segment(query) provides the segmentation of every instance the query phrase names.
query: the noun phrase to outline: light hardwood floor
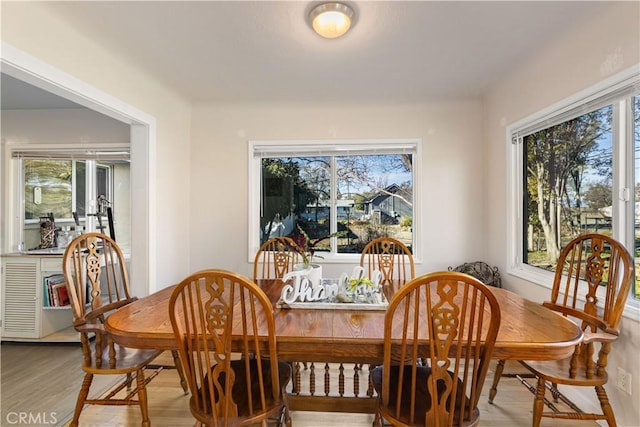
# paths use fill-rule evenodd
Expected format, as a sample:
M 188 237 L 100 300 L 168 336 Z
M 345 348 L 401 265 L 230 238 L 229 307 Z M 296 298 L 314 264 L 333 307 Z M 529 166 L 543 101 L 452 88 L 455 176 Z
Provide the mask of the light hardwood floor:
M 34 413 L 56 411 L 57 423 L 47 425 L 68 425 L 82 377 L 80 370 L 79 348 L 71 346 L 60 348 L 56 346 L 31 346 L 17 347 L 3 343 L 0 352 L 2 359 L 2 426 L 7 425 L 7 414 L 12 411 L 30 411 Z M 503 378 L 494 405 L 487 403 L 487 393 L 493 374 L 490 370 L 485 385 L 485 390 L 480 402 L 481 426 L 503 427 L 531 426 L 532 395 L 515 379 Z M 189 412 L 189 397 L 183 393 L 175 370 L 165 370 L 148 385 L 150 417 L 153 427 L 185 427 L 194 425 L 194 421 Z M 141 423 L 139 409 L 135 407 L 119 407 L 87 406 L 81 415 L 80 424 L 88 427 L 137 426 Z M 373 416 L 365 414 L 317 413 L 294 411 L 292 415 L 293 427 L 367 427 L 372 425 Z M 541 427 L 593 427 L 598 425 L 594 422 L 543 419 Z M 97 392 L 104 391 L 109 382 L 103 382 L 96 387 Z M 19 425 L 44 425 L 23 423 Z
M 82 353 L 79 343 L 38 344 L 3 342 L 0 346 L 0 406 L 2 415 L 0 426 L 18 425 L 27 426 L 59 425 L 72 413 L 77 395 L 84 373 L 81 369 Z M 115 383 L 116 378 L 109 376 L 94 379 L 93 393 L 102 393 Z

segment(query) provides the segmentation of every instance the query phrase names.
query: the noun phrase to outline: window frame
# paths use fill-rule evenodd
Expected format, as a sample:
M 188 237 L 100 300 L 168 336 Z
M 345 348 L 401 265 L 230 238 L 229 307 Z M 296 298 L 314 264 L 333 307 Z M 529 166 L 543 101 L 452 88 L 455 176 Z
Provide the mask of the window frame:
M 506 267 L 507 273 L 551 290 L 554 273 L 540 268 L 525 264 L 523 260 L 524 234 L 523 204 L 524 202 L 523 137 L 539 130 L 551 127 L 606 105 L 613 105 L 612 143 L 613 149 L 613 216 L 612 235 L 634 254 L 634 157 L 634 145 L 632 108 L 627 108 L 634 95 L 640 95 L 640 68 L 636 66 L 625 70 L 555 104 L 507 126 L 506 131 L 507 238 Z M 632 294 L 627 303 L 625 314 L 637 316 L 640 312 L 640 299 L 634 299 Z
M 422 140 L 418 138 L 390 138 L 386 139 L 353 139 L 345 140 L 341 139 L 321 140 L 248 140 L 248 231 L 247 258 L 248 262 L 253 262 L 255 255 L 260 245 L 260 209 L 262 158 L 262 153 L 280 157 L 287 157 L 353 155 L 379 154 L 392 153 L 396 154 L 410 153 L 414 156 L 413 165 L 413 216 L 412 221 L 413 255 L 415 263 L 419 263 L 422 250 L 422 239 L 419 238 L 421 226 L 421 199 L 420 195 L 422 182 L 421 175 L 422 159 L 421 150 Z M 323 253 L 320 263 L 352 264 L 359 263 L 360 254 L 330 253 Z
M 7 212 L 11 213 L 10 219 L 7 223 L 7 242 L 11 251 L 24 252 L 28 250 L 25 246 L 25 227 L 34 225 L 38 223 L 38 219 L 26 219 L 24 208 L 25 187 L 24 176 L 24 160 L 31 159 L 55 159 L 73 161 L 74 176 L 72 183 L 72 210 L 76 207 L 75 161 L 84 160 L 86 167 L 85 174 L 85 210 L 94 209 L 96 194 L 97 169 L 106 169 L 106 186 L 109 193 L 107 197 L 113 199 L 114 186 L 113 181 L 114 174 L 111 166 L 107 164 L 110 160 L 125 160 L 130 162 L 130 144 L 93 144 L 91 147 L 77 144 L 10 144 L 5 144 L 4 153 L 7 170 L 6 179 L 17 184 L 7 191 Z M 86 215 L 82 221 L 84 232 L 97 231 L 97 220 L 94 216 Z M 65 223 L 72 223 L 74 218 L 56 218 L 56 222 Z M 123 250 L 128 252 L 130 248 L 122 246 Z

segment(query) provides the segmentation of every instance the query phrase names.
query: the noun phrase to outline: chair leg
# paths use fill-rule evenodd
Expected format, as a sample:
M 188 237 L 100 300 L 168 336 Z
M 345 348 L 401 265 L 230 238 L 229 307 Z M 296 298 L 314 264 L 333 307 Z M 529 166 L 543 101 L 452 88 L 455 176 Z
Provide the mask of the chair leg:
M 275 426 L 278 427 L 291 427 L 291 418 L 287 407 L 285 403 L 281 408 L 280 412 L 275 420 Z M 269 420 L 263 420 L 263 425 L 266 421 L 267 425 L 268 425 Z
M 538 378 L 534 401 L 533 404 L 533 412 L 532 427 L 539 427 L 541 422 L 544 406 L 545 391 L 546 389 L 545 380 L 541 378 Z
M 616 427 L 617 425 L 614 413 L 605 390 L 603 386 L 596 386 L 595 389 L 598 398 L 600 402 L 601 407 L 609 427 Z
M 553 398 L 553 402 L 558 403 L 560 395 L 560 392 L 556 383 L 551 383 L 551 387 L 548 387 L 551 392 Z
M 374 419 L 372 425 L 372 427 L 384 427 L 384 426 L 381 415 L 380 414 L 377 410 L 376 413 L 374 415 Z
M 180 379 L 180 383 L 185 395 L 188 394 L 189 391 L 185 376 L 184 377 L 184 372 L 181 361 L 179 358 L 179 354 L 177 350 L 172 350 L 171 352 L 173 357 L 174 363 Z
M 144 375 L 143 369 L 137 370 L 136 378 L 137 386 L 138 390 L 137 391 L 141 414 L 142 416 L 142 427 L 152 427 L 149 419 L 148 408 L 147 396 L 146 383 Z
M 383 427 L 383 423 L 379 408 L 381 403 L 381 397 L 382 396 L 378 395 L 376 405 L 374 416 L 374 421 L 373 419 L 372 427 Z
M 131 373 L 127 373 L 126 375 L 127 381 L 127 390 L 129 390 L 131 389 L 131 385 L 133 380 L 132 378 L 132 374 Z
M 72 421 L 70 422 L 69 427 L 78 427 L 78 423 L 81 412 L 84 406 L 85 401 L 86 401 L 93 377 L 93 374 L 87 373 L 84 377 L 83 382 L 80 389 L 77 400 Z
M 502 376 L 504 370 L 505 360 L 499 360 L 496 366 L 492 385 L 489 392 L 489 403 L 493 403 L 493 401 L 497 393 L 497 387 L 500 380 Z
M 288 427 L 292 427 L 292 424 L 291 415 L 287 407 L 285 407 L 285 426 Z

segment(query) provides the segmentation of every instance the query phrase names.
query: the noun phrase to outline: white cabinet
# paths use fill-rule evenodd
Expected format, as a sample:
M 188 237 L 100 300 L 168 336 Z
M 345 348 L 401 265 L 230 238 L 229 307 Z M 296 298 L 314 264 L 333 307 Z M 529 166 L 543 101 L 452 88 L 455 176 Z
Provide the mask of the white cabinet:
M 2 340 L 74 341 L 78 340 L 78 335 L 71 326 L 73 317 L 70 307 L 47 307 L 43 279 L 54 274 L 61 274 L 62 256 L 42 256 L 11 254 L 2 257 Z

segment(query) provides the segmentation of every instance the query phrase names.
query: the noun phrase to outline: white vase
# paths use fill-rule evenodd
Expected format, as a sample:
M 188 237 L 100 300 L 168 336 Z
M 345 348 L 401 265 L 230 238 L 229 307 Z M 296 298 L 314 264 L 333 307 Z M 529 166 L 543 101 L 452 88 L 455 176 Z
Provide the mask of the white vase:
M 322 265 L 318 264 L 303 264 L 301 263 L 294 266 L 294 271 L 298 271 L 307 270 L 306 276 L 311 284 L 312 286 L 316 286 L 320 284 L 322 277 Z

